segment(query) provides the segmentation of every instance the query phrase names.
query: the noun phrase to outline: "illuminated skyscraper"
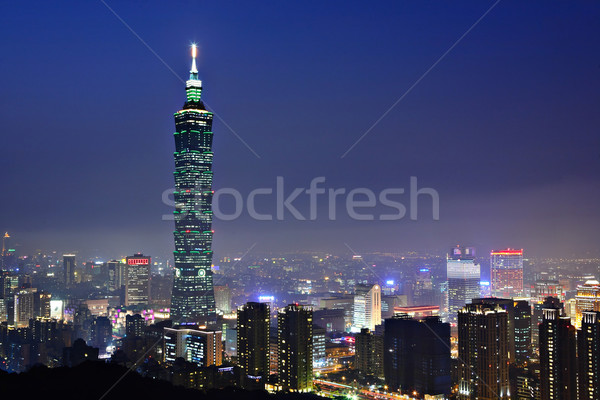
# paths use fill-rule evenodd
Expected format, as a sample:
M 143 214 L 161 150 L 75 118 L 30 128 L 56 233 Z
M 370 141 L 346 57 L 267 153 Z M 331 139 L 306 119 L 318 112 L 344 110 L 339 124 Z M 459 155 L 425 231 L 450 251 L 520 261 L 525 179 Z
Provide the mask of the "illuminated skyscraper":
M 511 298 L 523 296 L 523 250 L 505 249 L 507 250 L 492 251 L 490 256 L 491 278 L 491 292 L 492 296 L 504 298 Z
M 137 254 L 126 258 L 126 290 L 125 305 L 129 306 L 141 304 L 148 304 L 150 300 L 150 274 L 151 258 L 142 254 Z
M 353 326 L 358 329 L 367 328 L 374 331 L 376 326 L 381 324 L 381 287 L 377 284 L 372 285 L 358 285 L 355 287 L 353 319 Z
M 596 311 L 585 311 L 582 317 L 582 328 L 577 334 L 578 344 L 577 349 L 578 353 L 579 373 L 579 399 L 600 400 L 600 312 Z
M 508 313 L 498 305 L 492 304 L 468 304 L 458 314 L 458 345 L 459 377 L 458 400 L 475 400 L 510 399 L 509 368 Z
M 237 315 L 237 350 L 238 364 L 244 372 L 243 382 L 244 386 L 248 388 L 259 387 L 264 389 L 264 384 L 269 374 L 269 341 L 270 309 L 268 304 L 264 303 L 249 302 L 238 308 Z
M 584 311 L 600 311 L 600 282 L 597 280 L 587 280 L 584 285 L 577 286 L 577 294 L 575 298 L 576 302 L 575 309 L 576 307 L 575 324 L 576 328 L 580 328 Z
M 541 400 L 577 400 L 577 374 L 575 329 L 570 322 L 570 318 L 561 316 L 559 307 L 543 309 L 543 321 L 539 327 L 540 364 L 541 368 Z
M 175 113 L 175 187 L 174 196 L 176 205 L 174 213 L 175 225 L 174 237 L 175 241 L 175 249 L 174 254 L 175 264 L 171 311 L 171 317 L 175 323 L 206 323 L 215 318 L 216 313 L 211 266 L 212 262 L 212 240 L 213 236 L 212 225 L 212 162 L 213 158 L 212 145 L 212 125 L 213 113 L 207 111 L 201 99 L 202 83 L 198 78 L 198 71 L 196 67 L 196 45 L 192 47 L 193 60 L 189 79 L 186 83 L 186 101 L 182 109 Z
M 456 325 L 458 311 L 460 310 L 473 299 L 480 297 L 480 265 L 475 263 L 474 258 L 474 249 L 461 247 L 457 246 L 451 250 L 451 252 L 447 257 L 448 304 L 448 322 Z
M 279 383 L 283 390 L 287 390 L 295 392 L 306 392 L 312 390 L 313 382 L 313 330 L 312 309 L 301 305 L 290 304 L 278 313 L 278 367 Z

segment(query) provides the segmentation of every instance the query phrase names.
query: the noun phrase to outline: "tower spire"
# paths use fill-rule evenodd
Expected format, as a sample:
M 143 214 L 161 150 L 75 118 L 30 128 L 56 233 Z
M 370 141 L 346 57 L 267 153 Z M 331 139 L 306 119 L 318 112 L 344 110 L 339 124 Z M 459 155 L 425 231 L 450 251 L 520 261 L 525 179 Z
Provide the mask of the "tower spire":
M 190 72 L 190 79 L 197 79 L 198 77 L 198 72 L 196 64 L 197 52 L 197 46 L 195 43 L 191 45 L 192 65 Z

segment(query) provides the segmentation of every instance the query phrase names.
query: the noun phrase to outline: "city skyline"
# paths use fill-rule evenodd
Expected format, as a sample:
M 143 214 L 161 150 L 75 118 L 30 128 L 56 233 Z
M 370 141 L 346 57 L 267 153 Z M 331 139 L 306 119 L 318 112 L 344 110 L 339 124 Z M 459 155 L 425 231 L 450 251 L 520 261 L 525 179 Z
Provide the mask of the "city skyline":
M 101 1 L 97 4 L 72 3 L 68 9 L 0 4 L 11 37 L 6 52 L 14 62 L 0 63 L 8 102 L 0 111 L 0 128 L 7 132 L 0 160 L 6 196 L 0 197 L 0 383 L 9 390 L 36 394 L 40 384 L 47 399 L 89 396 L 100 400 L 134 395 L 142 399 L 195 397 L 243 399 L 452 400 L 600 400 L 600 251 L 597 228 L 600 221 L 600 137 L 596 133 L 600 117 L 600 67 L 595 50 L 600 42 L 600 4 L 520 4 L 498 0 L 439 4 L 381 2 L 367 8 L 357 2 L 302 5 L 294 3 L 168 6 L 152 0 L 142 6 Z M 78 389 L 81 374 L 89 388 Z M 181 64 L 192 66 L 182 75 Z

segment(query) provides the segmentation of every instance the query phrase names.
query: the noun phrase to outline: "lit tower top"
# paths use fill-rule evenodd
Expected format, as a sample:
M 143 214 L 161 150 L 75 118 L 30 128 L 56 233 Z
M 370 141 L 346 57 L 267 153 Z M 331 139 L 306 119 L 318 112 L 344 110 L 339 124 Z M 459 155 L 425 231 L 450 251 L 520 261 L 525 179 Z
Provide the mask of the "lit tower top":
M 190 108 L 196 108 L 205 109 L 204 105 L 201 101 L 202 83 L 198 76 L 198 72 L 196 63 L 197 53 L 198 49 L 196 44 L 192 44 L 191 47 L 192 63 L 189 80 L 186 81 L 186 85 L 187 101 L 183 109 Z

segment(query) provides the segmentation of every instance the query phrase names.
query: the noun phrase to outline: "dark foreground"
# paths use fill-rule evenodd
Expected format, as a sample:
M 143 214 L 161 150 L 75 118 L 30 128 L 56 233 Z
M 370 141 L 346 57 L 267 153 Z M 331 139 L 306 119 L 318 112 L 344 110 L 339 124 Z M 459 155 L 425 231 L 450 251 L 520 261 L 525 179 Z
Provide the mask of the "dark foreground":
M 205 393 L 195 390 L 174 386 L 169 382 L 143 377 L 133 371 L 126 374 L 127 369 L 121 366 L 99 362 L 86 362 L 74 368 L 49 368 L 42 366 L 34 367 L 27 372 L 17 374 L 0 371 L 0 387 L 4 396 L 24 396 L 28 399 L 53 400 L 69 400 L 73 399 L 98 400 L 128 399 L 135 400 L 181 400 L 185 399 L 254 400 L 315 400 L 323 398 L 315 395 L 305 394 L 283 394 L 271 395 L 263 391 L 247 391 L 239 388 L 211 389 Z

